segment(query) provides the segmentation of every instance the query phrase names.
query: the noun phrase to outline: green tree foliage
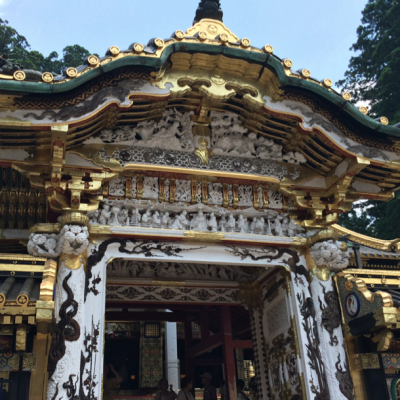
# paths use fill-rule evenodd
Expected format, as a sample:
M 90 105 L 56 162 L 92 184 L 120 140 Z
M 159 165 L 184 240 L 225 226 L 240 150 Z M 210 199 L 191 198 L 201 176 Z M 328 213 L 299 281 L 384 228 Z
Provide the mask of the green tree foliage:
M 387 116 L 392 124 L 400 121 L 400 77 L 400 0 L 369 0 L 362 14 L 361 25 L 357 28 L 358 41 L 349 49 L 354 51 L 358 54 L 350 59 L 349 68 L 345 74 L 345 79 L 336 83 L 352 94 L 354 104 L 360 100 L 371 102 L 371 114 L 375 116 Z
M 400 225 L 398 222 L 400 219 L 400 194 L 398 191 L 395 198 L 389 202 L 385 202 L 372 200 L 358 203 L 354 205 L 352 210 L 346 214 L 340 215 L 339 220 L 340 225 L 356 232 L 369 236 L 385 240 L 391 240 L 396 238 L 400 238 Z
M 51 52 L 46 58 L 41 52 L 35 50 L 31 50 L 31 46 L 25 37 L 21 35 L 13 28 L 8 23 L 8 21 L 0 19 L 0 54 L 7 57 L 14 62 L 19 64 L 25 69 L 31 69 L 43 72 L 51 72 L 54 74 L 61 74 L 65 68 L 72 67 L 76 67 L 84 63 L 88 56 L 92 54 L 87 50 L 79 45 L 67 46 L 63 49 L 63 54 L 61 59 L 56 51 Z
M 371 114 L 377 116 L 387 116 L 392 123 L 400 122 L 400 92 L 398 88 L 400 84 L 400 0 L 369 0 L 362 14 L 361 24 L 357 30 L 358 38 L 356 43 L 350 48 L 358 54 L 350 59 L 349 68 L 345 74 L 345 79 L 336 83 L 352 94 L 354 103 L 361 101 L 368 101 L 371 105 Z M 339 217 L 339 223 L 343 226 L 356 232 L 381 239 L 388 239 L 400 238 L 400 196 L 396 194 L 396 198 L 388 202 L 384 202 L 371 200 L 355 204 L 352 211 Z

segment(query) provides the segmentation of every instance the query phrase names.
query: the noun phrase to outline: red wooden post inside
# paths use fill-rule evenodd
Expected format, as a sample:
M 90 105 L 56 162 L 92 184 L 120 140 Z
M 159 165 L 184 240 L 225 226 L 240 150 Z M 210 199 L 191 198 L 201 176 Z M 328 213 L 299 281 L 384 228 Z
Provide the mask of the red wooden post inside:
M 231 319 L 230 310 L 230 306 L 220 306 L 221 325 L 223 336 L 223 349 L 225 380 L 226 390 L 227 396 L 227 400 L 233 400 L 237 399 L 236 376 L 235 360 L 233 343 Z

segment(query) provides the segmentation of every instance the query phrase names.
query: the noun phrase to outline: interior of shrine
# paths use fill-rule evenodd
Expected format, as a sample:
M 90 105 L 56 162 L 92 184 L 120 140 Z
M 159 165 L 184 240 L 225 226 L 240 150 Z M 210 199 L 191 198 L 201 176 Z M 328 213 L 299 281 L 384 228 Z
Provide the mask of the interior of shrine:
M 159 380 L 168 376 L 170 386 L 177 394 L 180 388 L 180 380 L 185 377 L 193 378 L 193 393 L 202 398 L 202 390 L 201 375 L 207 372 L 212 374 L 214 386 L 219 390 L 228 376 L 233 380 L 242 379 L 246 382 L 246 389 L 249 394 L 255 379 L 253 344 L 249 311 L 242 306 L 229 304 L 223 305 L 201 301 L 197 303 L 155 302 L 118 301 L 112 293 L 116 286 L 108 281 L 105 322 L 105 340 L 104 361 L 105 365 L 112 365 L 123 379 L 119 389 L 112 390 L 112 398 L 135 399 L 152 397 L 157 393 Z M 152 287 L 148 286 L 149 299 L 151 300 Z M 131 287 L 128 290 L 134 298 L 134 291 Z M 114 373 L 109 371 L 108 378 L 114 377 Z

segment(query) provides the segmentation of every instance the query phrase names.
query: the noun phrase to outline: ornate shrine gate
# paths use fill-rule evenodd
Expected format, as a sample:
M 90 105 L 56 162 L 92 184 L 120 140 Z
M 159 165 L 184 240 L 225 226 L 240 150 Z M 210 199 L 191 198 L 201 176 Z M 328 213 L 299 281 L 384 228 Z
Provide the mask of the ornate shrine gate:
M 306 270 L 307 260 L 294 249 L 274 243 L 260 247 L 183 241 L 165 242 L 150 240 L 111 238 L 102 238 L 97 245 L 89 245 L 87 263 L 79 259 L 73 264 L 67 255 L 61 263 L 57 279 L 56 314 L 63 315 L 58 320 L 56 331 L 60 340 L 53 345 L 50 352 L 50 358 L 55 368 L 49 382 L 48 399 L 57 398 L 61 392 L 60 383 L 69 382 L 71 376 L 78 376 L 77 385 L 74 390 L 87 398 L 100 398 L 103 363 L 104 318 L 106 298 L 120 302 L 151 303 L 211 303 L 215 305 L 242 305 L 250 310 L 256 377 L 259 397 L 291 398 L 295 395 L 310 399 L 313 394 L 329 395 L 345 399 L 339 387 L 346 384 L 351 391 L 351 380 L 348 372 L 344 343 L 339 320 L 328 322 L 325 317 L 327 311 L 334 315 L 335 302 L 330 300 L 334 294 L 331 280 L 321 281 L 315 277 L 312 283 L 310 273 Z M 236 373 L 227 365 L 226 375 L 228 379 L 231 398 L 235 398 Z M 233 343 L 224 346 L 225 352 L 233 351 Z M 109 285 L 105 286 L 107 265 L 109 269 Z M 122 281 L 112 277 L 120 275 L 127 277 Z M 56 361 L 65 345 L 65 354 Z M 321 309 L 312 305 L 321 301 Z M 126 261 L 134 261 L 128 269 Z M 71 331 L 82 334 L 71 335 Z M 82 353 L 81 359 L 75 356 Z
M 340 310 L 331 276 L 348 267 L 349 254 L 333 225 L 359 199 L 391 200 L 400 186 L 399 127 L 389 125 L 386 117 L 371 119 L 366 108 L 355 109 L 349 93 L 336 93 L 330 79 L 315 80 L 307 69 L 292 71 L 293 61 L 279 58 L 270 45 L 254 48 L 248 38 L 239 38 L 223 24 L 219 0 L 201 0 L 194 24 L 185 32 L 178 30 L 168 39 L 151 39 L 146 46 L 135 42 L 125 51 L 111 45 L 104 57 L 90 56 L 81 67 L 70 67 L 61 75 L 19 70 L 20 66 L 4 59 L 0 81 L 0 225 L 1 249 L 10 248 L 11 255 L 4 258 L 0 297 L 3 324 L 16 324 L 21 337 L 34 324 L 42 354 L 31 383 L 30 400 L 101 399 L 105 296 L 124 296 L 124 290 L 106 293 L 106 271 L 113 258 L 141 262 L 178 263 L 160 276 L 153 269 L 131 268 L 129 272 L 135 301 L 152 301 L 145 289 L 151 287 L 156 301 L 190 299 L 196 302 L 203 295 L 223 305 L 222 298 L 247 307 L 251 315 L 259 399 L 354 399 L 350 373 L 359 381 L 360 372 L 353 362 L 348 366 L 341 327 L 350 338 L 371 333 L 362 329 L 365 313 L 369 313 L 369 323 L 381 336 L 379 347 L 388 350 L 397 313 L 390 294 L 372 293 L 355 278 L 339 274 Z M 8 276 L 18 269 L 10 264 L 14 256 L 27 264 L 16 282 Z M 378 243 L 377 249 L 399 253 L 399 241 Z M 232 374 L 228 374 L 230 400 L 236 399 Z M 48 393 L 45 355 L 50 340 Z M 54 302 L 52 297 L 56 264 L 57 259 L 59 265 Z M 368 395 L 356 387 L 357 400 L 365 400 Z M 373 311 L 382 316 L 374 326 Z M 356 308 L 359 298 L 365 311 Z M 41 290 L 33 296 L 32 285 Z

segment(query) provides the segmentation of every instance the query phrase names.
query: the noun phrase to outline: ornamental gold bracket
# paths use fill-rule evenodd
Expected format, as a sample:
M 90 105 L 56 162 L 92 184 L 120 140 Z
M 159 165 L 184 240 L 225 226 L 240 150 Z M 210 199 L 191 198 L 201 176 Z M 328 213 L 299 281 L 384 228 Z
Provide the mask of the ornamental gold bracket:
M 74 211 L 89 212 L 97 209 L 103 197 L 97 194 L 102 186 L 103 182 L 109 181 L 117 177 L 119 173 L 105 172 L 101 172 L 89 170 L 65 167 L 61 168 L 61 173 L 55 170 L 53 164 L 47 165 L 13 164 L 12 167 L 28 177 L 33 188 L 44 188 L 47 199 L 52 210 L 56 212 L 67 211 Z

